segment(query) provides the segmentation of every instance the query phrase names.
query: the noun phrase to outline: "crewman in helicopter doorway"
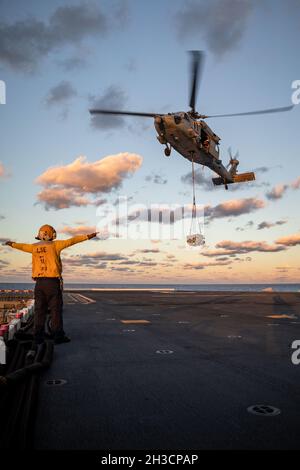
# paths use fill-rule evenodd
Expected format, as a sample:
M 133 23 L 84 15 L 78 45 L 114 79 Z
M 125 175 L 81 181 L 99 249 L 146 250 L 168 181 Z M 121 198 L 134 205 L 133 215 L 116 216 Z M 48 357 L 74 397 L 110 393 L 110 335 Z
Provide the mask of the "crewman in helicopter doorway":
M 11 247 L 25 252 L 32 253 L 32 277 L 36 282 L 34 292 L 35 305 L 34 308 L 34 342 L 33 346 L 36 350 L 39 345 L 44 344 L 45 334 L 45 323 L 48 312 L 51 316 L 51 331 L 53 335 L 54 342 L 57 344 L 70 342 L 70 338 L 64 333 L 62 310 L 63 305 L 62 284 L 62 264 L 60 254 L 62 250 L 80 242 L 91 239 L 97 235 L 97 232 L 86 235 L 79 235 L 66 240 L 55 240 L 56 236 L 56 231 L 51 225 L 44 225 L 40 227 L 38 234 L 35 238 L 40 241 L 32 244 L 16 243 L 8 240 L 5 244 Z

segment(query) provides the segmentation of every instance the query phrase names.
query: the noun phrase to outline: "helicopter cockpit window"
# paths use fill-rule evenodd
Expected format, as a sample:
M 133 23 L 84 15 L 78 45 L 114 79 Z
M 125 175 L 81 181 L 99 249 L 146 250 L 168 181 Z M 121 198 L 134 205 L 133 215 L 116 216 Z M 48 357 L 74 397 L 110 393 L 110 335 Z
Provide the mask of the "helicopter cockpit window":
M 176 124 L 180 124 L 181 120 L 182 119 L 180 115 L 174 115 L 174 120 Z

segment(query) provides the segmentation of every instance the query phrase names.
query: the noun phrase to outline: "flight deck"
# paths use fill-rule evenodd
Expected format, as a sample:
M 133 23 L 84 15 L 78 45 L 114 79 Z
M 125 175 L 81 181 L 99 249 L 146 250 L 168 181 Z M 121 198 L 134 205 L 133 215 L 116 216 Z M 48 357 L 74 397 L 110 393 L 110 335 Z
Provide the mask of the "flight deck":
M 292 363 L 292 343 L 300 337 L 300 293 L 183 292 L 163 290 L 138 291 L 132 290 L 69 291 L 64 294 L 64 321 L 66 333 L 73 339 L 70 343 L 55 346 L 53 361 L 50 368 L 41 375 L 34 438 L 34 449 L 236 449 L 299 449 L 300 428 L 299 382 L 300 366 Z

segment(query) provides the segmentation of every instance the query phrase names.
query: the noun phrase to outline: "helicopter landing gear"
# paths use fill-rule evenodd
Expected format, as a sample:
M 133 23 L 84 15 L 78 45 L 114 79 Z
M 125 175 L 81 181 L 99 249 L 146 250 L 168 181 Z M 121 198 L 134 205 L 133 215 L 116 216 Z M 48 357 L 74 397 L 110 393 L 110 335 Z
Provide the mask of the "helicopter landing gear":
M 171 146 L 166 145 L 166 148 L 164 150 L 165 156 L 169 157 L 171 154 Z

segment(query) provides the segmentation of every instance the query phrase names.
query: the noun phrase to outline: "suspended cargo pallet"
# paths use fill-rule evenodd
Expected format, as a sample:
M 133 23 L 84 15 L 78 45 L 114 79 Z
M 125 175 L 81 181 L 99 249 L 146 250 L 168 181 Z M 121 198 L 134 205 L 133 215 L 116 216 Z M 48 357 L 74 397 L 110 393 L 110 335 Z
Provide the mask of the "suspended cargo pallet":
M 193 246 L 200 246 L 205 244 L 205 240 L 203 235 L 200 233 L 196 234 L 191 234 L 187 236 L 186 240 L 188 245 Z

